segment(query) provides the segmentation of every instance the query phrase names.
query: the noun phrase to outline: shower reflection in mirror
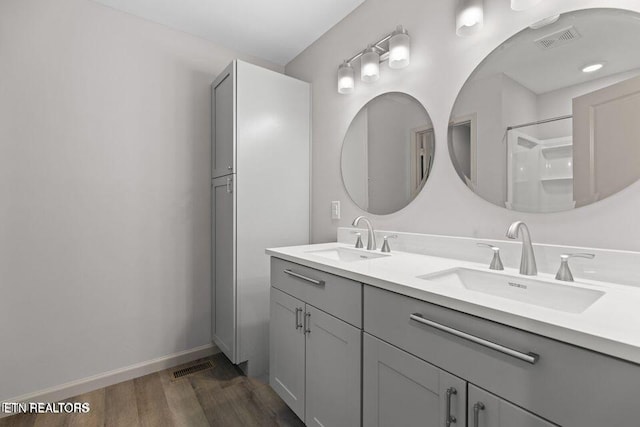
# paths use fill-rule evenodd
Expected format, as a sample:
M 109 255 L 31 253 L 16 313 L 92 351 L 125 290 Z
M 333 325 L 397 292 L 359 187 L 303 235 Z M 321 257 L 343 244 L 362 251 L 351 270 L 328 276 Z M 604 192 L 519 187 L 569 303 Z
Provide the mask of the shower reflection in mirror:
M 640 47 L 636 41 L 640 36 L 640 13 L 617 9 L 591 9 L 565 13 L 548 25 L 530 27 L 517 34 L 493 51 L 477 68 L 462 88 L 454 106 L 450 120 L 448 145 L 452 161 L 459 176 L 475 193 L 496 205 L 523 212 L 556 212 L 586 205 L 614 194 L 640 178 Z

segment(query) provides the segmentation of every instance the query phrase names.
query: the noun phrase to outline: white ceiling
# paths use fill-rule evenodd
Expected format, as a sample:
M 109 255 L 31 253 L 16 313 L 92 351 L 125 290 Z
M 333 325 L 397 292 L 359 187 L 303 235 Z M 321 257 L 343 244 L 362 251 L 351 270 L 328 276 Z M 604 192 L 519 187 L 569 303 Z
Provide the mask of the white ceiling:
M 497 49 L 477 68 L 472 79 L 486 78 L 497 73 L 503 73 L 535 93 L 540 94 L 600 78 L 640 68 L 640 15 L 633 12 L 610 9 L 589 9 L 563 15 L 556 23 L 537 30 L 528 29 L 516 35 L 504 43 Z M 544 50 L 534 43 L 538 39 L 571 26 L 575 27 L 581 36 L 563 45 Z M 596 62 L 605 62 L 605 67 L 597 72 L 586 74 L 581 71 L 584 66 Z
M 110 7 L 198 36 L 242 53 L 255 56 L 281 65 L 285 65 L 328 30 L 361 4 L 365 0 L 184 0 L 94 0 Z

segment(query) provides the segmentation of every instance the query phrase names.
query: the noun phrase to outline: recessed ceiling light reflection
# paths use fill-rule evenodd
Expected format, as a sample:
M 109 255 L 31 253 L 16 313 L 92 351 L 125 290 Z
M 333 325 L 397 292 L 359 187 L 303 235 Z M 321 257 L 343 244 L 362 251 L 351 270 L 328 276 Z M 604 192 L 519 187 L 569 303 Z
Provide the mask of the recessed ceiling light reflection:
M 582 68 L 582 72 L 587 73 L 591 73 L 599 70 L 603 68 L 604 64 L 602 63 L 593 63 L 595 64 L 590 64 Z

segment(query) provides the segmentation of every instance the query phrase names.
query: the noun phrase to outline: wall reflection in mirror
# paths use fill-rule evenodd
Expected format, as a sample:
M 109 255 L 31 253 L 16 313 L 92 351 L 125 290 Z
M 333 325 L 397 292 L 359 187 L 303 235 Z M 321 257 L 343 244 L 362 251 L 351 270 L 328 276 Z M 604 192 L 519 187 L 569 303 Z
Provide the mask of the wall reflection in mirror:
M 449 151 L 457 173 L 467 186 L 484 199 L 502 207 L 523 212 L 553 212 L 571 209 L 589 204 L 614 194 L 640 178 L 640 42 L 640 14 L 619 9 L 591 9 L 566 13 L 529 27 L 509 39 L 490 54 L 477 68 L 462 88 L 453 109 L 449 126 Z
M 391 213 L 402 209 L 418 194 L 428 177 L 432 166 L 435 144 L 432 122 L 425 108 L 414 98 L 404 93 L 390 92 L 376 97 L 366 104 L 353 119 L 344 139 L 341 158 L 341 164 L 343 183 L 352 200 L 361 208 L 370 213 L 382 215 Z

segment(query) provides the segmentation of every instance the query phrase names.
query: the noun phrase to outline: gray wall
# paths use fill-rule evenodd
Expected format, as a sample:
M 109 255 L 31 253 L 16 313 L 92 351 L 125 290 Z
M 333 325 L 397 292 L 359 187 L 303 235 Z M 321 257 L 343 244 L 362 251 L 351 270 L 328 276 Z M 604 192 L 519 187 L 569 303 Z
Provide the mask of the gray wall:
M 529 11 L 511 12 L 507 0 L 485 0 L 485 29 L 477 35 L 466 38 L 456 37 L 454 27 L 454 1 L 399 0 L 391 2 L 384 0 L 368 0 L 287 65 L 285 72 L 313 83 L 313 170 L 312 239 L 316 242 L 336 240 L 336 226 L 348 226 L 354 217 L 362 213 L 345 194 L 340 177 L 340 152 L 342 139 L 351 120 L 362 106 L 375 96 L 387 91 L 403 91 L 412 95 L 425 105 L 435 126 L 437 146 L 432 174 L 421 193 L 408 207 L 394 214 L 383 216 L 373 216 L 375 226 L 381 229 L 503 239 L 508 223 L 521 218 L 529 223 L 534 241 L 557 244 L 640 250 L 640 229 L 634 226 L 640 207 L 640 183 L 636 183 L 608 199 L 576 210 L 551 214 L 520 214 L 491 204 L 472 193 L 458 177 L 450 161 L 447 146 L 447 126 L 452 106 L 462 85 L 481 60 L 503 41 L 535 21 L 554 14 L 587 7 L 619 7 L 640 11 L 640 6 L 636 0 L 565 0 L 561 2 L 545 1 Z M 358 81 L 353 95 L 339 95 L 335 89 L 337 67 L 342 61 L 393 28 L 402 23 L 411 34 L 412 52 L 411 65 L 403 70 L 392 70 L 382 63 L 380 81 L 366 86 Z M 331 221 L 329 208 L 331 200 L 342 200 L 342 219 Z
M 84 0 L 4 0 L 0 1 L 0 341 L 0 400 L 6 399 L 207 344 L 210 340 L 210 147 L 210 82 L 232 59 L 240 55 L 213 44 Z

